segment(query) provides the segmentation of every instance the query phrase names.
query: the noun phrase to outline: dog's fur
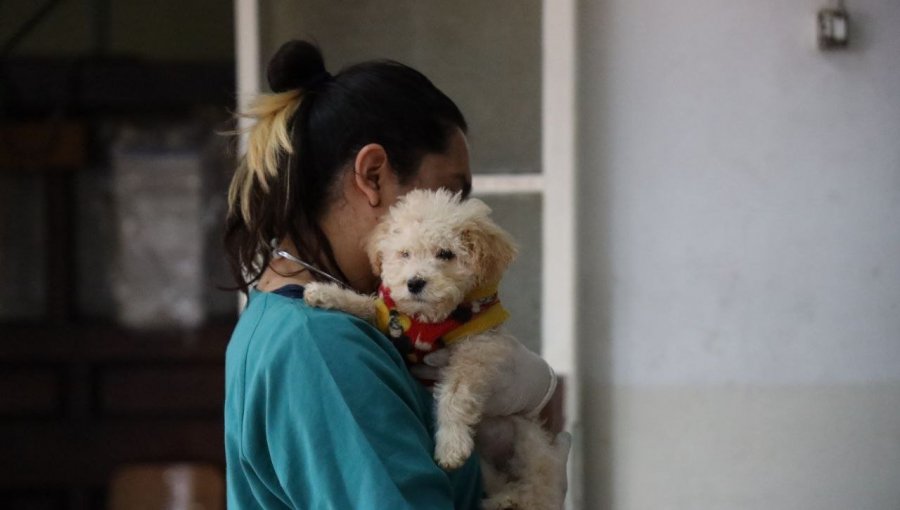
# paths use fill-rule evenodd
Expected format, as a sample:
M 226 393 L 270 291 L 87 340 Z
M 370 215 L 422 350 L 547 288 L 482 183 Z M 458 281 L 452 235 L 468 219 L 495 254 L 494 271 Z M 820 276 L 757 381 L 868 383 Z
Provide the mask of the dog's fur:
M 490 208 L 478 199 L 464 199 L 443 189 L 435 192 L 416 190 L 407 194 L 394 205 L 379 224 L 368 241 L 367 250 L 375 273 L 390 290 L 398 310 L 423 322 L 439 322 L 445 319 L 472 290 L 484 285 L 496 284 L 517 253 L 511 237 L 489 219 Z M 449 469 L 461 466 L 471 454 L 474 447 L 475 426 L 481 421 L 484 404 L 498 375 L 498 368 L 515 347 L 516 340 L 499 327 L 467 337 L 452 344 L 449 364 L 444 370 L 444 378 L 435 388 L 437 428 L 435 458 L 442 467 Z M 486 492 L 485 509 L 559 509 L 565 488 L 562 446 L 554 445 L 535 418 L 507 417 L 505 437 L 512 442 L 512 455 L 502 460 L 490 459 L 490 453 L 481 449 Z M 308 305 L 341 310 L 372 321 L 375 314 L 375 299 L 331 284 L 312 283 L 305 286 L 304 297 Z M 406 283 L 414 277 L 426 280 L 424 288 L 417 294 L 410 293 Z

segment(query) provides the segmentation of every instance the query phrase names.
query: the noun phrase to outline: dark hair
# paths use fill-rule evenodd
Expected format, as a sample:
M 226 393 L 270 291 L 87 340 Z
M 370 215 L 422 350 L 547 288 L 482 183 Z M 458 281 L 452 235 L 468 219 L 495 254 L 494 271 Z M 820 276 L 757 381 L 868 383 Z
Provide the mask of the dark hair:
M 334 190 L 338 175 L 352 162 L 360 149 L 371 142 L 382 145 L 402 185 L 417 173 L 423 155 L 447 151 L 451 133 L 457 128 L 467 131 L 466 121 L 456 105 L 421 73 L 398 62 L 387 60 L 370 61 L 347 67 L 334 76 L 327 73 L 321 51 L 307 41 L 285 42 L 268 64 L 267 77 L 273 93 L 260 95 L 244 115 L 256 121 L 248 131 L 248 143 L 229 189 L 229 212 L 226 220 L 225 247 L 238 288 L 244 292 L 259 279 L 272 258 L 270 242 L 287 237 L 296 245 L 299 257 L 346 281 L 319 222 L 335 195 Z

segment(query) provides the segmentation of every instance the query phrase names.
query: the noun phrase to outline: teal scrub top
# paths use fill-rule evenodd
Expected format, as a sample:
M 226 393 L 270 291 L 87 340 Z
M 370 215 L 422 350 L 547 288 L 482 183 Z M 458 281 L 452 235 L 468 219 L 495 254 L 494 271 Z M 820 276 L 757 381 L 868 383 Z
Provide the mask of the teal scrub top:
M 368 323 L 345 313 L 308 307 L 299 297 L 253 290 L 228 345 L 226 359 L 225 440 L 227 466 L 227 500 L 229 509 L 471 509 L 479 508 L 482 494 L 480 470 L 475 455 L 460 469 L 447 473 L 433 461 L 434 442 L 433 401 L 429 392 L 411 377 L 401 357 L 390 341 Z

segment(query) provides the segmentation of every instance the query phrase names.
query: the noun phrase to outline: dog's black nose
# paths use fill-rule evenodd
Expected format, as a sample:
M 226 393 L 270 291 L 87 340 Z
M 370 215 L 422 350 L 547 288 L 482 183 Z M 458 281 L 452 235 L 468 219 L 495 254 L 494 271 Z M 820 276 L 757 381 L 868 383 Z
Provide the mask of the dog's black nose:
M 408 280 L 407 285 L 409 292 L 413 294 L 417 294 L 424 288 L 426 284 L 426 280 L 419 277 L 413 277 Z

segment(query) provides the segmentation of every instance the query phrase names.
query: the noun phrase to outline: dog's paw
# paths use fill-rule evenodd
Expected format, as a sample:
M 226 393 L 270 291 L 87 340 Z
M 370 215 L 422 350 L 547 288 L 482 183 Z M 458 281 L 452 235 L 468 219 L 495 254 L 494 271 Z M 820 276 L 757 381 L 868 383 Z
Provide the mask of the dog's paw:
M 445 469 L 454 469 L 462 466 L 471 455 L 474 448 L 474 440 L 468 428 L 464 426 L 444 426 L 440 427 L 436 435 L 436 441 L 435 458 L 439 465 Z
M 503 492 L 491 496 L 483 500 L 482 501 L 482 510 L 508 510 L 520 508 L 518 499 L 513 492 Z
M 303 300 L 310 306 L 317 307 L 321 307 L 322 299 L 321 284 L 314 282 L 304 284 L 303 293 Z
M 318 282 L 311 282 L 304 285 L 303 294 L 303 300 L 310 306 L 320 308 L 331 308 L 332 297 L 331 286 L 332 285 Z
M 434 457 L 443 469 L 455 469 L 465 464 L 466 460 L 472 455 L 472 451 L 475 447 L 475 442 L 468 430 L 464 427 L 441 427 L 438 432 L 435 438 L 435 444 Z

